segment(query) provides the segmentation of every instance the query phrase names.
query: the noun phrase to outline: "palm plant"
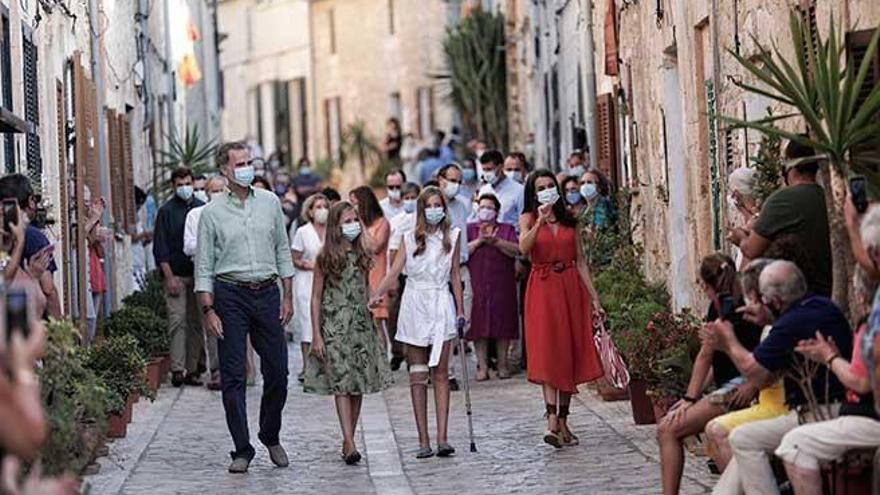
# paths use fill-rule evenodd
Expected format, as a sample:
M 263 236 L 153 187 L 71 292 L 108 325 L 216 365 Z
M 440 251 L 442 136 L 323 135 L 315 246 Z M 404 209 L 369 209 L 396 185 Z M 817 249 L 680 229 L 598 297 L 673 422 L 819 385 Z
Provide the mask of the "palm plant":
M 505 45 L 505 25 L 503 15 L 484 12 L 476 9 L 455 27 L 447 30 L 447 37 L 443 44 L 447 73 L 435 76 L 439 79 L 448 80 L 451 85 L 451 100 L 460 113 L 465 126 L 485 140 L 502 149 L 507 148 L 508 132 Z
M 376 162 L 381 157 L 381 152 L 378 146 L 368 133 L 366 127 L 366 123 L 362 120 L 358 119 L 347 127 L 343 133 L 342 140 L 342 149 L 344 157 L 352 156 L 357 157 L 361 173 L 366 176 L 366 167 Z M 340 163 L 344 163 L 346 158 L 340 158 Z
M 161 170 L 158 184 L 153 184 L 159 192 L 160 198 L 169 195 L 170 187 L 166 179 L 175 168 L 182 167 L 190 168 L 194 175 L 206 174 L 210 169 L 210 164 L 217 147 L 216 139 L 211 139 L 203 142 L 197 124 L 186 128 L 183 138 L 175 133 L 167 136 L 169 144 L 169 150 L 159 150 L 161 161 L 159 165 Z
M 876 118 L 880 109 L 880 85 L 871 88 L 863 99 L 863 88 L 876 53 L 880 30 L 876 30 L 858 67 L 844 56 L 846 46 L 832 16 L 829 22 L 829 33 L 826 39 L 792 9 L 790 13 L 790 39 L 797 61 L 794 65 L 785 58 L 775 44 L 770 49 L 755 40 L 758 51 L 754 61 L 733 51 L 727 50 L 744 68 L 760 82 L 761 86 L 740 82 L 736 83 L 746 91 L 761 95 L 784 105 L 792 111 L 753 121 L 724 118 L 734 126 L 755 129 L 769 136 L 791 140 L 816 149 L 818 159 L 827 161 L 831 170 L 826 172 L 826 194 L 832 233 L 834 277 L 834 300 L 845 308 L 848 302 L 849 275 L 852 264 L 848 240 L 844 226 L 842 206 L 845 195 L 845 178 L 852 173 L 863 174 L 868 180 L 872 192 L 880 191 L 880 173 L 876 168 L 880 161 L 875 153 L 867 152 L 866 148 L 880 141 L 880 123 Z M 779 128 L 776 123 L 798 116 L 806 125 L 809 132 L 805 135 Z

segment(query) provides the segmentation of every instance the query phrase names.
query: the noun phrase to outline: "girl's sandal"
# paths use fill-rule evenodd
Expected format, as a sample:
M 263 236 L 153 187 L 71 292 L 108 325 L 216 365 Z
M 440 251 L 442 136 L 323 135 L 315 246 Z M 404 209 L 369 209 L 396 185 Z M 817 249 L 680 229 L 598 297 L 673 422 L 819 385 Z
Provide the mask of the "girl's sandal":
M 452 446 L 447 443 L 438 444 L 438 448 L 436 454 L 439 457 L 448 457 L 452 456 L 455 452 L 455 450 Z
M 429 447 L 420 447 L 416 454 L 416 459 L 424 459 L 432 457 L 435 455 L 433 450 Z
M 575 446 L 579 445 L 579 438 L 568 428 L 567 418 L 569 414 L 569 405 L 564 405 L 559 407 L 559 412 L 558 419 L 561 420 L 559 424 L 560 437 L 561 441 L 564 446 Z

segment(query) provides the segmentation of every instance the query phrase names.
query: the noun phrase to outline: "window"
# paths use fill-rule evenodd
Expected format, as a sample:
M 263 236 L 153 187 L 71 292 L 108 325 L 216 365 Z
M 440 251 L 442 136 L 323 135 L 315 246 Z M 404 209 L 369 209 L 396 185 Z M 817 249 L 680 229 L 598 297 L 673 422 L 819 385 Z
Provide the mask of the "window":
M 851 32 L 846 35 L 847 63 L 853 66 L 854 70 L 858 71 L 865 58 L 868 46 L 874 34 L 874 29 Z M 855 105 L 856 112 L 865 102 L 873 89 L 880 84 L 880 51 L 875 51 L 874 58 L 870 63 L 869 69 Z M 858 163 L 860 155 L 875 156 L 878 152 L 878 145 L 866 145 L 853 150 L 852 159 Z M 870 164 L 873 170 L 877 170 L 876 165 Z
M 325 123 L 326 152 L 331 159 L 338 162 L 341 156 L 341 137 L 342 133 L 341 128 L 341 97 L 328 98 L 324 100 Z
M 814 55 L 818 55 L 819 48 L 818 43 L 818 31 L 815 0 L 800 0 L 798 11 L 802 21 L 806 27 L 808 36 L 812 41 Z M 809 47 L 806 36 L 804 39 L 804 54 L 806 58 L 805 63 L 810 70 L 812 70 L 808 54 Z
M 290 159 L 291 145 L 290 140 L 291 136 L 290 105 L 288 86 L 288 81 L 275 81 L 273 85 L 274 101 L 274 114 L 275 150 L 278 154 L 279 163 L 286 167 L 290 165 Z
M 387 0 L 388 8 L 388 24 L 389 34 L 394 35 L 395 33 L 395 20 L 394 13 L 395 15 L 394 6 L 395 0 Z
M 2 94 L 0 94 L 0 102 L 5 109 L 13 111 L 11 52 L 10 29 L 9 13 L 4 6 L 0 5 L 0 38 L 0 85 L 2 85 Z M 14 173 L 16 169 L 15 158 L 15 139 L 13 133 L 9 133 L 4 136 L 3 142 L 4 158 L 5 173 Z
M 306 78 L 297 78 L 290 82 L 289 97 L 291 121 L 291 159 L 296 160 L 302 157 L 307 157 L 309 152 L 308 147 L 308 112 Z
M 335 14 L 334 9 L 331 8 L 328 12 L 328 16 L 330 45 L 330 54 L 336 54 L 336 45 L 335 18 Z
M 402 118 L 402 109 L 401 96 L 399 92 L 394 92 L 389 95 L 389 106 L 388 111 L 389 117 L 397 118 L 399 122 Z
M 423 139 L 430 137 L 433 133 L 434 129 L 434 119 L 433 110 L 434 110 L 432 86 L 418 87 L 416 96 L 418 112 L 418 129 L 420 138 Z
M 617 150 L 615 108 L 614 96 L 610 93 L 598 95 L 596 109 L 597 150 L 595 150 L 598 168 L 612 183 L 616 187 L 620 186 L 617 163 Z
M 42 182 L 42 165 L 40 149 L 39 118 L 39 104 L 37 62 L 37 48 L 32 39 L 32 33 L 23 28 L 22 43 L 23 61 L 24 116 L 26 121 L 30 124 L 26 137 L 27 174 L 35 187 L 39 189 Z

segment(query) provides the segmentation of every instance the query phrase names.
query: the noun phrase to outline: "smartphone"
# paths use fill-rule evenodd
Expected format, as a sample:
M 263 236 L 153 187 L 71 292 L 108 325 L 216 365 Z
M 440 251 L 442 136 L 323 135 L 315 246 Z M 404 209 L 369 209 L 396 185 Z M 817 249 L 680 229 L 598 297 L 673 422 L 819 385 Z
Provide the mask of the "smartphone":
M 2 202 L 3 213 L 4 217 L 3 221 L 4 223 L 4 230 L 11 231 L 11 225 L 14 225 L 18 223 L 18 214 L 17 203 L 15 199 L 4 199 Z
M 726 321 L 734 321 L 736 315 L 735 312 L 735 306 L 734 301 L 732 296 L 728 294 L 723 294 L 720 299 L 720 318 Z
M 7 344 L 13 332 L 20 332 L 23 337 L 29 337 L 30 331 L 29 325 L 30 323 L 27 292 L 23 290 L 8 290 L 6 294 L 6 316 L 7 330 L 6 334 Z
M 864 176 L 855 176 L 850 179 L 849 187 L 850 189 L 850 196 L 854 206 L 859 214 L 864 214 L 868 207 L 868 202 L 866 180 Z

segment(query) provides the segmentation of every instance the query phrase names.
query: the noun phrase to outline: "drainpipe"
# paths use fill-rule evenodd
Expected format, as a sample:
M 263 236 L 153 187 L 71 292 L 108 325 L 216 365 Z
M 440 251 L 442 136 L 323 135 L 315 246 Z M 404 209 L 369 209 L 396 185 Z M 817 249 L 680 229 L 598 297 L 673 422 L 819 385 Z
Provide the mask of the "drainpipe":
M 109 167 L 107 153 L 105 128 L 106 123 L 103 61 L 101 57 L 101 50 L 102 44 L 96 32 L 98 24 L 98 0 L 89 0 L 89 15 L 91 50 L 91 61 L 92 76 L 96 84 L 97 118 L 97 140 L 99 164 L 100 191 L 101 197 L 110 197 L 109 186 Z M 109 314 L 114 296 L 115 289 L 112 278 L 113 271 L 113 258 L 115 251 L 104 258 L 104 264 L 105 280 L 108 291 L 104 294 L 103 311 L 105 315 Z M 102 220 L 103 225 L 110 225 L 110 212 L 105 209 Z
M 146 50 L 149 39 L 147 21 L 148 10 L 147 7 L 147 0 L 138 0 L 137 13 L 137 17 L 139 29 L 138 38 L 138 55 L 143 67 L 143 90 L 144 120 L 142 130 L 146 131 L 152 127 L 154 117 L 152 103 L 152 95 L 150 89 L 151 81 L 149 59 Z
M 311 85 L 311 95 L 312 111 L 307 113 L 310 117 L 307 124 L 310 129 L 310 140 L 314 145 L 307 143 L 308 151 L 307 156 L 312 155 L 309 159 L 315 159 L 319 156 L 317 148 L 318 118 L 319 111 L 317 97 L 317 80 L 315 52 L 314 23 L 314 0 L 305 0 L 308 2 L 309 32 L 309 81 Z M 325 143 L 328 147 L 330 145 Z
M 171 0 L 164 0 L 164 29 L 165 53 L 166 65 L 165 70 L 168 84 L 167 93 L 169 98 L 166 106 L 168 114 L 168 129 L 167 131 L 170 136 L 177 136 L 175 114 L 176 84 L 174 70 L 174 62 L 171 44 L 171 25 L 170 20 L 171 4 Z
M 583 0 L 583 11 L 586 23 L 586 35 L 584 39 L 584 64 L 585 68 L 583 79 L 585 101 L 584 116 L 587 138 L 587 142 L 590 149 L 589 158 L 591 168 L 598 168 L 598 148 L 595 117 L 597 97 L 596 83 L 593 29 L 592 0 Z

